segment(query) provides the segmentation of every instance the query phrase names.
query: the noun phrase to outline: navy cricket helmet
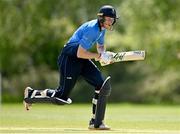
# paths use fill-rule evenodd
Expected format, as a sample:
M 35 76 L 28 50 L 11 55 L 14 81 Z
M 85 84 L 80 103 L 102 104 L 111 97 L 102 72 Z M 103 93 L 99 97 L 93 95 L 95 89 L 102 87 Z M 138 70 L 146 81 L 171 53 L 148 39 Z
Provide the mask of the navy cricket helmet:
M 105 16 L 109 17 L 114 18 L 114 21 L 112 25 L 114 25 L 116 21 L 118 18 L 116 14 L 116 12 L 115 8 L 109 5 L 106 5 L 102 6 L 99 10 L 98 15 L 97 13 L 98 19 L 102 24 L 105 20 L 104 18 Z

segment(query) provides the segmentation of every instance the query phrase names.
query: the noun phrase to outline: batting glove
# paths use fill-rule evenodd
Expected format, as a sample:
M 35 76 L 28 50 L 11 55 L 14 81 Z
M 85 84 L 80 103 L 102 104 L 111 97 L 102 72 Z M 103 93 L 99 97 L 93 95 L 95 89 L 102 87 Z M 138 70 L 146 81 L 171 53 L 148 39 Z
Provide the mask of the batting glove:
M 110 64 L 112 60 L 113 56 L 112 54 L 108 52 L 103 52 L 105 53 L 102 53 L 100 58 L 100 62 L 106 64 Z

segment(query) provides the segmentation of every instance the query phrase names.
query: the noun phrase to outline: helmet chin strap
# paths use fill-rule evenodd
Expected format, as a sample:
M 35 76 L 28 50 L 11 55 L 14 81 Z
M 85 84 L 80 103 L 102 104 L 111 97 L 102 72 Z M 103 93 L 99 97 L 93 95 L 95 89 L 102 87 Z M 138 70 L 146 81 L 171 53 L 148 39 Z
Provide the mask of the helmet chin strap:
M 109 30 L 111 31 L 115 30 L 114 29 L 113 25 L 111 25 Z

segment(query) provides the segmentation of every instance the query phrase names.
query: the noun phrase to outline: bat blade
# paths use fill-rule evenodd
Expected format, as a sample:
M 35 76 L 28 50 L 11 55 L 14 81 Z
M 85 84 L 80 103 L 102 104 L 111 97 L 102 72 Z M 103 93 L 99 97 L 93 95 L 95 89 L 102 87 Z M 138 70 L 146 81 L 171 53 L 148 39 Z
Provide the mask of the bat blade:
M 138 50 L 134 51 L 130 51 L 124 52 L 113 53 L 113 56 L 111 60 L 113 62 L 107 63 L 105 63 L 100 60 L 99 63 L 100 61 L 101 66 L 105 66 L 111 64 L 115 62 L 132 61 L 144 60 L 145 58 L 145 51 L 143 50 Z
M 119 52 L 114 55 L 112 61 L 113 59 L 113 62 L 130 61 L 144 60 L 145 58 L 145 51 L 143 50 L 138 50 L 136 51 L 131 51 L 123 52 Z

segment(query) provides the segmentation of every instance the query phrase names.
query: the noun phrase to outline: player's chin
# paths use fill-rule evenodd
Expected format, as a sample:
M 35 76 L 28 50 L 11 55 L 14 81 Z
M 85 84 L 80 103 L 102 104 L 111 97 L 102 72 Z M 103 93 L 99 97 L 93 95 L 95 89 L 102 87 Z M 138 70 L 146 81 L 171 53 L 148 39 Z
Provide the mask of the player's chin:
M 111 30 L 112 25 L 108 25 L 106 24 L 104 25 L 105 29 L 110 30 Z

